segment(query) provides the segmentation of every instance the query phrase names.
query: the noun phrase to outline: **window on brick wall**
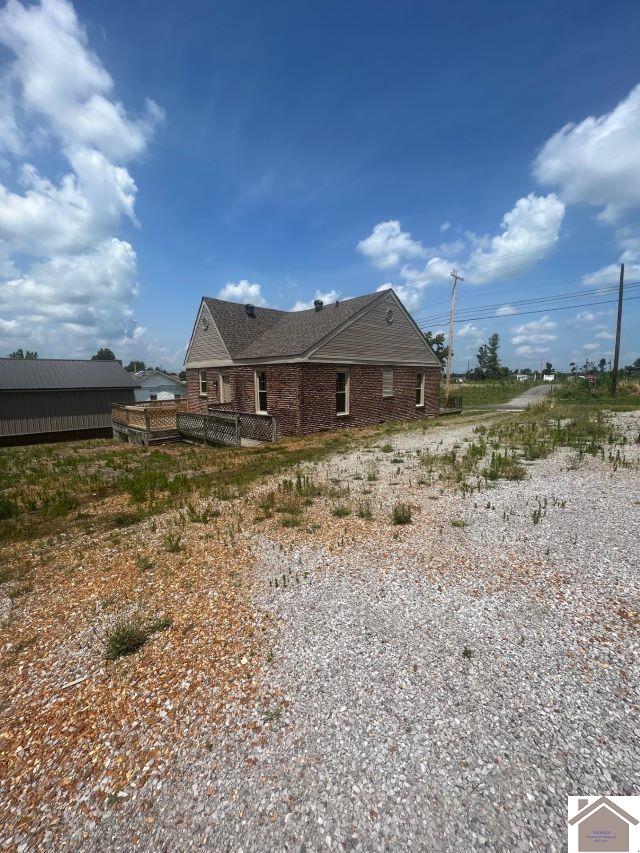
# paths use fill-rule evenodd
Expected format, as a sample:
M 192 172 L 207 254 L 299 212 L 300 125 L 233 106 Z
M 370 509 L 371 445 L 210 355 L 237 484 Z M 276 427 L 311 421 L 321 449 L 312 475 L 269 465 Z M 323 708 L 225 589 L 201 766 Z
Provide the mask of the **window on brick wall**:
M 256 406 L 256 413 L 267 413 L 267 376 L 266 371 L 255 371 L 255 384 Z
M 228 373 L 220 373 L 219 392 L 219 401 L 222 403 L 229 403 L 231 400 L 230 377 Z
M 393 368 L 383 368 L 382 385 L 382 397 L 392 397 L 394 393 L 393 386 Z
M 199 392 L 200 396 L 207 396 L 207 381 L 206 370 L 199 370 Z
M 420 407 L 424 406 L 425 380 L 425 373 L 418 373 L 416 376 L 416 407 Z
M 349 376 L 348 371 L 337 371 L 336 376 L 336 411 L 337 415 L 347 415 L 349 412 Z

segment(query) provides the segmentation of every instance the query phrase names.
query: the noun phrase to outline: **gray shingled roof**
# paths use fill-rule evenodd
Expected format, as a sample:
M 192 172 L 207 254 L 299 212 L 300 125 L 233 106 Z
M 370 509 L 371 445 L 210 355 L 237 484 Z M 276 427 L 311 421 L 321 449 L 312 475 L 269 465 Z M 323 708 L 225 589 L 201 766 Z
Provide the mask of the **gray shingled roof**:
M 384 295 L 377 292 L 335 303 L 327 304 L 319 312 L 314 309 L 293 312 L 255 307 L 255 318 L 249 318 L 243 305 L 204 297 L 232 359 L 248 359 L 299 356 L 305 353 L 313 346 L 365 307 Z
M 0 391 L 20 390 L 57 389 L 132 388 L 139 387 L 118 361 L 103 361 L 52 359 L 20 359 L 0 358 Z

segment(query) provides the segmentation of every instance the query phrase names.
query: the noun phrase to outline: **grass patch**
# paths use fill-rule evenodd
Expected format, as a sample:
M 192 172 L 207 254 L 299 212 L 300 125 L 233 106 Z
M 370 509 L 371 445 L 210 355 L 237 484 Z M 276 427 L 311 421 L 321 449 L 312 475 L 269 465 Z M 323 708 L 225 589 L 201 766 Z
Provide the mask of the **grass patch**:
M 451 526 L 455 528 L 464 528 L 468 526 L 468 524 L 466 521 L 459 519 L 452 519 L 450 522 Z
M 345 504 L 337 504 L 332 508 L 331 513 L 334 516 L 338 518 L 343 518 L 348 516 L 351 514 L 351 510 L 349 506 Z
M 111 630 L 107 632 L 105 643 L 105 658 L 112 661 L 124 656 L 136 653 L 150 639 L 153 634 L 164 630 L 171 626 L 171 621 L 165 617 L 150 621 L 145 621 L 139 614 L 129 617 L 119 619 Z
M 399 502 L 394 506 L 392 514 L 392 520 L 394 525 L 405 525 L 411 523 L 412 519 L 412 510 L 410 504 Z

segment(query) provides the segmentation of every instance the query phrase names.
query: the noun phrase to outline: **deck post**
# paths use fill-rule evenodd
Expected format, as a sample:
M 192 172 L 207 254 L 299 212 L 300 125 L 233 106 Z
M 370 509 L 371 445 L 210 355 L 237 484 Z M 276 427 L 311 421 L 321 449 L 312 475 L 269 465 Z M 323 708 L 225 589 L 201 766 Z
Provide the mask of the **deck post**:
M 145 407 L 144 411 L 145 423 L 145 427 L 147 432 L 151 432 L 150 418 L 150 414 L 149 409 Z
M 241 446 L 241 434 L 240 415 L 236 414 L 235 417 L 235 441 L 237 446 Z

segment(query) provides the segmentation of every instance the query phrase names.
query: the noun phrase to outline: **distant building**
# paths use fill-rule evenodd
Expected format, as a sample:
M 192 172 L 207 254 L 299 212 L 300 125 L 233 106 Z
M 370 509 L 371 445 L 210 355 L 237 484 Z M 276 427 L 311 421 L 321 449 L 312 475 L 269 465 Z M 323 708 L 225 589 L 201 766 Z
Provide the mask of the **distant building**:
M 167 400 L 186 396 L 186 383 L 180 381 L 176 375 L 155 369 L 148 369 L 131 374 L 138 387 L 135 392 L 135 401 Z
M 542 378 L 544 382 L 554 382 L 555 380 L 555 374 L 553 373 L 542 373 Z
M 103 361 L 52 359 L 20 359 L 0 358 L 0 445 L 15 445 L 106 436 L 111 434 L 111 402 L 133 403 L 136 383 L 118 361 Z
M 530 379 L 530 375 L 525 373 L 516 373 L 515 375 L 515 379 L 520 382 L 524 382 Z

